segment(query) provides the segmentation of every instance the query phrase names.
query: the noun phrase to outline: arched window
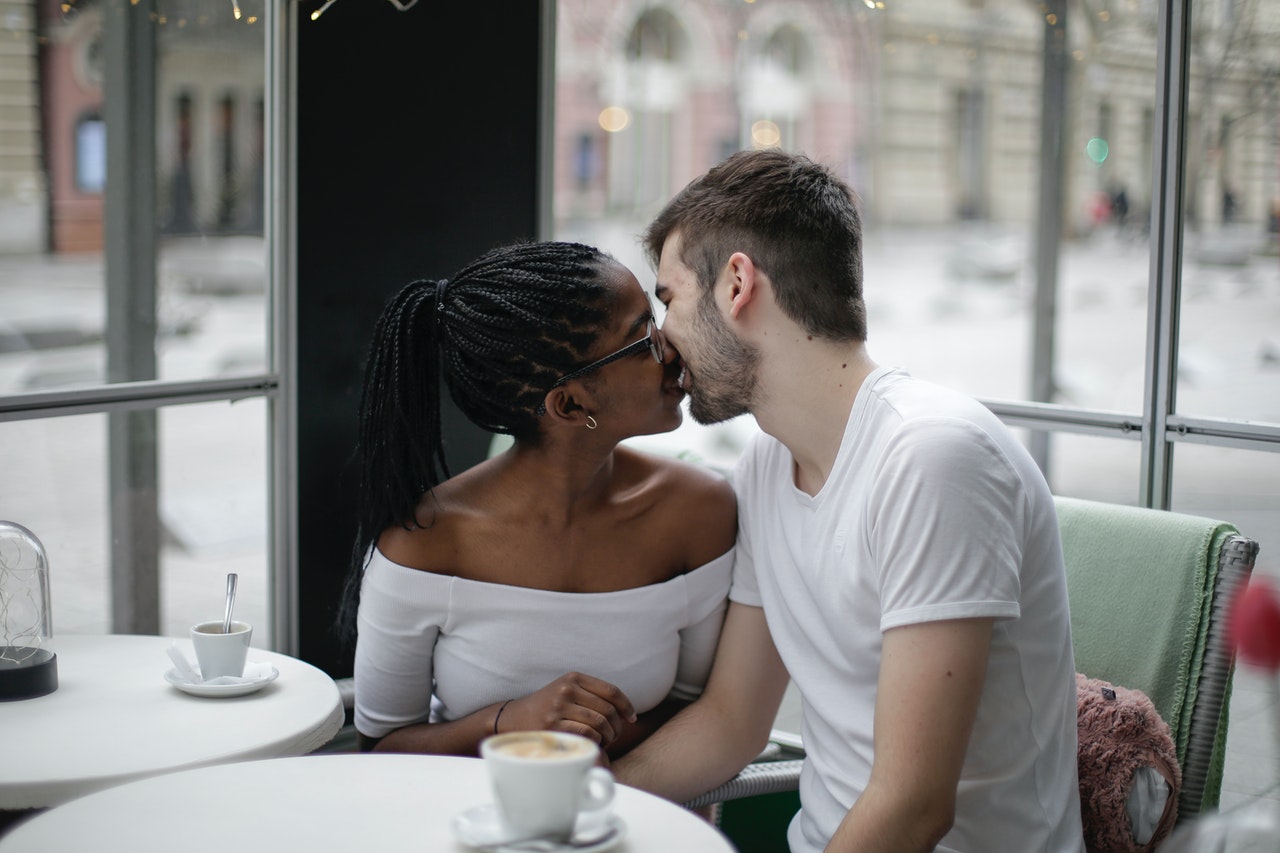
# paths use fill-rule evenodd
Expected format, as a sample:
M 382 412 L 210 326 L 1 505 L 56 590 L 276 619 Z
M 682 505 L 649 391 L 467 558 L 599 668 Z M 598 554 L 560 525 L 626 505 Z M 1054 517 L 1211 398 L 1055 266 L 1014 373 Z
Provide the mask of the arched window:
M 675 63 L 680 61 L 685 53 L 685 38 L 682 26 L 678 20 L 670 11 L 663 9 L 649 9 L 642 14 L 633 27 L 628 37 L 626 55 L 630 62 L 656 62 Z
M 78 192 L 91 194 L 101 194 L 105 188 L 106 168 L 106 128 L 101 113 L 96 109 L 81 114 L 75 125 L 74 149 L 75 153 L 75 185 Z
M 762 55 L 765 60 L 790 75 L 803 76 L 807 74 L 811 65 L 810 49 L 807 40 L 797 27 L 790 25 L 784 25 L 773 31 L 766 40 Z
M 650 8 L 641 13 L 627 33 L 625 48 L 626 61 L 621 90 L 623 103 L 619 104 L 628 113 L 630 120 L 622 131 L 609 134 L 609 207 L 614 210 L 647 213 L 663 202 L 676 188 L 672 186 L 673 123 L 686 96 L 686 83 L 683 67 L 689 55 L 688 37 L 683 24 L 671 11 L 663 8 Z
M 811 80 L 814 63 L 812 43 L 799 27 L 791 24 L 784 24 L 769 32 L 750 59 L 743 79 L 745 115 L 751 145 L 758 147 L 778 146 L 793 150 L 805 145 L 798 123 L 809 113 L 812 96 Z

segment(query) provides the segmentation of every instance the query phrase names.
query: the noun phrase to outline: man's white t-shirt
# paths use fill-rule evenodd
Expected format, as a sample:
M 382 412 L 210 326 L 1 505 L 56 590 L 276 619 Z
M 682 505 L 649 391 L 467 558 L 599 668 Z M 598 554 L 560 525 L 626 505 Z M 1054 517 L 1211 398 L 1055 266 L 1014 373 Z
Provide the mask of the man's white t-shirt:
M 774 642 L 802 696 L 805 762 L 800 785 L 802 808 L 788 829 L 792 853 L 820 852 L 868 783 L 873 759 L 873 720 L 883 632 L 898 626 L 970 617 L 995 618 L 988 670 L 959 785 L 955 824 L 937 850 L 976 853 L 1083 851 L 1078 789 L 1075 681 L 1064 567 L 1052 495 L 1036 464 L 999 420 L 975 400 L 913 378 L 900 370 L 882 368 L 871 373 L 856 397 L 830 477 L 813 497 L 795 487 L 791 452 L 774 438 L 761 434 L 743 456 L 734 474 L 740 512 L 738 553 L 731 600 L 763 607 Z

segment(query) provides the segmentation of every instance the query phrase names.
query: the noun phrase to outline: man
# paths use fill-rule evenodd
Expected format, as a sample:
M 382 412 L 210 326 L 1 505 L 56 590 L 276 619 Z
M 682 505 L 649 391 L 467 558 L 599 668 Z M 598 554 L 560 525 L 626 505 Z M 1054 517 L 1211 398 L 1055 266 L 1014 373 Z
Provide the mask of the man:
M 733 476 L 739 499 L 739 546 L 731 602 L 713 671 L 703 696 L 614 768 L 622 780 L 682 801 L 726 780 L 763 747 L 789 674 L 803 695 L 806 759 L 800 786 L 802 808 L 788 830 L 791 851 L 1083 851 L 1077 783 L 1075 687 L 1064 569 L 1052 495 L 1034 462 L 1003 425 L 976 401 L 873 363 L 866 350 L 860 221 L 849 190 L 825 168 L 803 157 L 770 150 L 738 153 L 685 188 L 648 228 L 646 247 L 657 263 L 657 296 L 668 308 L 662 333 L 683 358 L 692 415 L 707 424 L 750 412 L 764 432 L 744 454 Z

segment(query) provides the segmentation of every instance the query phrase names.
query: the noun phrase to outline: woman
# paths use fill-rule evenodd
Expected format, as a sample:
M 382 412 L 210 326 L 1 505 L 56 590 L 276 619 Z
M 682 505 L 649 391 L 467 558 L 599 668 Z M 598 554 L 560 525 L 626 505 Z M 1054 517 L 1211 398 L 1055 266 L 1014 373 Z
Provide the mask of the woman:
M 544 728 L 584 734 L 616 758 L 667 719 L 702 688 L 714 654 L 731 574 L 737 508 L 727 482 L 695 466 L 618 446 L 625 437 L 670 431 L 681 423 L 680 363 L 658 331 L 646 293 L 628 269 L 595 248 L 568 243 L 534 243 L 492 250 L 448 280 L 413 282 L 388 304 L 376 328 L 361 403 L 362 510 L 344 613 L 358 612 L 355 723 L 365 749 L 476 755 L 480 739 L 501 731 Z M 445 468 L 440 422 L 440 373 L 459 408 L 480 428 L 514 437 L 511 449 L 451 478 Z

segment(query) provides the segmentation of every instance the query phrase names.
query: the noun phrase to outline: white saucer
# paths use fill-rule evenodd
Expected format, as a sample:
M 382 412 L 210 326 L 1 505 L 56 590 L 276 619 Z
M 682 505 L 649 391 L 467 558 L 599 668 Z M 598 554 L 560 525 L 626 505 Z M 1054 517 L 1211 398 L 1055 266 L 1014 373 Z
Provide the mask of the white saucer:
M 465 845 L 473 847 L 483 847 L 496 853 L 522 853 L 521 848 L 503 846 L 506 830 L 493 803 L 486 803 L 468 809 L 456 815 L 451 824 L 455 838 Z M 620 817 L 610 812 L 604 816 L 588 813 L 580 817 L 575 830 L 580 832 L 589 827 L 600 827 L 607 826 L 615 830 L 613 834 L 597 843 L 586 846 L 561 845 L 554 849 L 579 853 L 601 853 L 614 847 L 623 841 L 626 835 L 626 824 Z
M 271 664 L 250 662 L 246 664 L 243 677 L 237 679 L 230 677 L 222 677 L 209 682 L 188 680 L 179 674 L 176 668 L 167 670 L 163 676 L 167 682 L 182 691 L 192 695 L 208 698 L 225 698 L 244 695 L 255 692 L 276 679 L 280 672 Z

